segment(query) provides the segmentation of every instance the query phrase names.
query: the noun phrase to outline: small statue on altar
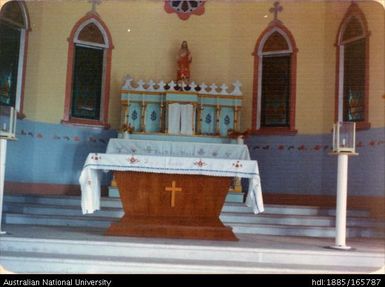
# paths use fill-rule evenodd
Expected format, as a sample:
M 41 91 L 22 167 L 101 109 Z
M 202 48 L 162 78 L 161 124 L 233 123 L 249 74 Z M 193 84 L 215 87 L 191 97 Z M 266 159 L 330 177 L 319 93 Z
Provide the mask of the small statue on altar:
M 192 56 L 190 50 L 189 52 L 187 41 L 183 41 L 181 45 L 181 47 L 178 53 L 177 60 L 177 81 L 180 86 L 188 85 L 190 80 L 190 64 L 192 61 Z

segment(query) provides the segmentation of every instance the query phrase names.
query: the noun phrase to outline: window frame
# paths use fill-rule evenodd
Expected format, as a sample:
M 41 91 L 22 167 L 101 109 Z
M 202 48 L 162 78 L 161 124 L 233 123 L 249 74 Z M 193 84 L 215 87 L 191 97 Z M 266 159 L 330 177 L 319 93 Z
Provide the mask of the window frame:
M 22 14 L 24 23 L 23 28 L 18 24 L 10 19 L 4 18 L 0 20 L 11 25 L 14 29 L 15 28 L 19 29 L 20 33 L 18 62 L 17 75 L 16 93 L 15 98 L 15 104 L 14 106 L 17 112 L 17 116 L 20 120 L 26 117 L 24 113 L 24 104 L 25 84 L 26 72 L 27 56 L 29 37 L 29 32 L 32 32 L 28 10 L 25 1 L 6 1 L 0 8 L 1 11 L 8 3 L 12 2 L 16 2 Z
M 69 44 L 68 49 L 67 71 L 66 80 L 65 100 L 63 121 L 60 121 L 64 124 L 69 124 L 91 126 L 96 127 L 109 128 L 108 118 L 110 90 L 111 62 L 113 45 L 111 35 L 106 25 L 96 12 L 89 12 L 75 24 L 68 39 Z M 75 60 L 75 50 L 76 45 L 92 48 L 102 48 L 104 52 L 103 61 L 103 72 L 102 77 L 101 92 L 100 115 L 99 120 L 88 119 L 71 116 L 72 104 L 73 83 L 73 79 Z M 103 36 L 104 40 L 104 44 L 84 41 L 77 39 L 80 33 L 90 22 L 96 25 Z
M 355 122 L 357 130 L 369 129 L 371 125 L 369 121 L 369 41 L 370 33 L 365 15 L 356 3 L 352 3 L 348 9 L 341 22 L 338 30 L 336 42 L 336 72 L 335 95 L 335 121 L 343 121 L 344 117 L 344 72 L 345 58 L 344 56 L 345 46 L 360 40 L 365 40 L 365 68 L 364 105 L 364 120 Z M 348 25 L 353 17 L 357 19 L 361 25 L 363 34 L 349 39 L 344 40 L 344 34 Z
M 296 90 L 296 82 L 297 56 L 298 50 L 294 39 L 290 31 L 278 20 L 274 20 L 260 35 L 256 43 L 254 51 L 251 56 L 254 56 L 253 108 L 252 113 L 252 133 L 260 135 L 294 135 L 298 132 L 295 128 Z M 261 127 L 261 113 L 262 91 L 262 80 L 263 58 L 269 56 L 290 56 L 290 84 L 289 107 L 289 127 Z M 263 52 L 263 49 L 266 42 L 274 32 L 278 32 L 286 41 L 289 49 L 279 51 Z

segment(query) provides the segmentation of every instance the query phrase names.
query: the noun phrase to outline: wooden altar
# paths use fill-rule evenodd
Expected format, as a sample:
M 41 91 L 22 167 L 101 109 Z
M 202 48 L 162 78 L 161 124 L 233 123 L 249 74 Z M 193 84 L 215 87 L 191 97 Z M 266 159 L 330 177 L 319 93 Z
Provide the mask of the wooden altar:
M 92 213 L 100 209 L 101 181 L 101 172 L 109 170 L 115 173 L 125 214 L 119 222 L 112 225 L 107 232 L 108 235 L 181 238 L 223 240 L 237 240 L 231 229 L 222 224 L 219 218 L 232 177 L 249 178 L 249 187 L 245 204 L 251 207 L 255 214 L 259 213 L 264 211 L 262 194 L 257 161 L 237 159 L 243 149 L 237 150 L 230 146 L 221 151 L 229 156 L 228 158 L 184 156 L 177 156 L 179 152 L 172 156 L 120 154 L 116 153 L 93 153 L 89 154 L 81 172 L 79 180 L 82 192 L 81 205 L 83 214 Z M 212 147 L 208 146 L 204 152 L 209 152 Z M 232 155 L 226 151 L 234 151 Z M 200 149 L 196 152 L 201 153 Z
M 218 240 L 238 240 L 230 228 L 223 225 L 219 218 L 232 178 L 197 175 L 165 174 L 116 171 L 115 176 L 119 189 L 121 199 L 125 213 L 119 222 L 111 225 L 106 234 L 122 236 L 155 237 Z

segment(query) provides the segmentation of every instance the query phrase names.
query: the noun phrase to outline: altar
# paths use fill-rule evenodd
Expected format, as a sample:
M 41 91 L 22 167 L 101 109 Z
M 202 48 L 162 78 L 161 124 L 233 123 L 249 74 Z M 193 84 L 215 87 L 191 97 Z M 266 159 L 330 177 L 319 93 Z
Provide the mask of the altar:
M 221 240 L 237 240 L 231 229 L 223 225 L 219 218 L 229 186 L 233 177 L 249 178 L 249 187 L 246 202 L 256 214 L 264 210 L 257 162 L 248 159 L 249 155 L 246 146 L 238 145 L 163 142 L 111 139 L 105 154 L 90 154 L 85 163 L 80 178 L 82 193 L 82 213 L 92 213 L 100 208 L 100 172 L 109 170 L 114 171 L 125 213 L 122 219 L 107 230 L 108 235 L 181 238 Z
M 245 203 L 252 208 L 255 214 L 264 211 L 257 161 L 251 161 L 248 147 L 228 137 L 230 132 L 239 130 L 239 113 L 242 103 L 241 85 L 239 81 L 233 82 L 233 90 L 229 93 L 227 85 L 223 84 L 219 87 L 215 84 L 208 86 L 202 82 L 199 86 L 192 81 L 188 86 L 179 86 L 172 81 L 170 83 L 138 80 L 135 84 L 131 77 L 126 77 L 121 92 L 121 130 L 118 139 L 110 139 L 105 154 L 90 154 L 85 162 L 80 178 L 82 194 L 82 213 L 92 213 L 100 208 L 100 175 L 102 171 L 113 171 L 124 210 L 124 215 L 118 223 L 112 224 L 106 233 L 107 235 L 221 240 L 237 240 L 231 228 L 223 225 L 219 217 L 231 184 L 235 180 L 240 191 L 240 178 L 249 178 L 249 186 Z

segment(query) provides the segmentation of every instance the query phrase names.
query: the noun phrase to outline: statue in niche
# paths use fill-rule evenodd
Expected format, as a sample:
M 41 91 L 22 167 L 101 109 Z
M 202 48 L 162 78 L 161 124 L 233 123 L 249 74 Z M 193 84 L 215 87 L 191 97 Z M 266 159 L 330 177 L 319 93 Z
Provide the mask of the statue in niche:
M 190 50 L 189 52 L 187 41 L 183 41 L 177 57 L 177 81 L 178 85 L 182 87 L 182 90 L 185 85 L 189 85 L 190 77 L 190 64 L 192 61 L 192 56 Z

